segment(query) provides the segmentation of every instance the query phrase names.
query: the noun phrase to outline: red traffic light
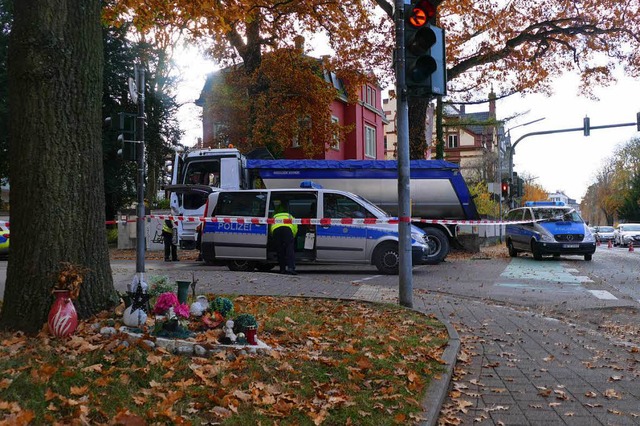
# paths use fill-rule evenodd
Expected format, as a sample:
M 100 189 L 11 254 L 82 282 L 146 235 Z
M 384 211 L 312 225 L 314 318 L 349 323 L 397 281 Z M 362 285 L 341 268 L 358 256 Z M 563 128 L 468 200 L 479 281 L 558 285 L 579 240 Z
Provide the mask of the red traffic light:
M 509 184 L 507 181 L 503 181 L 501 184 L 501 189 L 502 195 L 503 197 L 507 197 L 509 194 Z
M 425 25 L 436 16 L 436 7 L 430 2 L 426 0 L 422 0 L 414 4 L 411 11 L 408 15 L 407 22 L 415 28 L 419 28 Z

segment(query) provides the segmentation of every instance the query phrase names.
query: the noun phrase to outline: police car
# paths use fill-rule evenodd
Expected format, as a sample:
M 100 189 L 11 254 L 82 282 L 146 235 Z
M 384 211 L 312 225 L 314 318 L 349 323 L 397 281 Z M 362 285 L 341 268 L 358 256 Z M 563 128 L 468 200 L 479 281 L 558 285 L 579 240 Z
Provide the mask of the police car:
M 524 206 L 510 211 L 507 215 L 507 221 L 512 222 L 506 224 L 506 244 L 510 257 L 516 257 L 521 252 L 531 252 L 535 260 L 541 260 L 543 255 L 551 255 L 557 257 L 563 254 L 576 255 L 583 255 L 586 261 L 592 260 L 592 256 L 596 249 L 596 241 L 595 237 L 576 210 L 568 206 L 563 202 L 541 201 L 527 201 Z

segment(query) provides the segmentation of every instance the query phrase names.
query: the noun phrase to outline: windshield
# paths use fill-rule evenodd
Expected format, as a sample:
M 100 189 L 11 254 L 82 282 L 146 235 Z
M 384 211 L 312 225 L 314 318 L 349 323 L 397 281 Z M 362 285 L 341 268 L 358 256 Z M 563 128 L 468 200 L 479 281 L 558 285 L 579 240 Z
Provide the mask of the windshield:
M 568 208 L 563 209 L 555 208 L 537 208 L 533 210 L 535 220 L 554 221 L 563 221 L 578 222 L 582 222 L 582 219 L 578 213 L 574 209 Z
M 613 227 L 605 226 L 601 226 L 598 228 L 598 232 L 603 232 L 607 233 L 610 232 L 614 232 L 614 228 Z
M 623 231 L 640 231 L 640 225 L 625 225 L 621 227 L 622 232 Z

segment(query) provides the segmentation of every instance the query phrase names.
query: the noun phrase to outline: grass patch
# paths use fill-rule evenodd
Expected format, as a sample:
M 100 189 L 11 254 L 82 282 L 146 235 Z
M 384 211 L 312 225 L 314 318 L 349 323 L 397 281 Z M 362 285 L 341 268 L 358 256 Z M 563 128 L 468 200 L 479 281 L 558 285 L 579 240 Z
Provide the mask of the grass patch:
M 206 358 L 180 356 L 158 349 L 148 350 L 139 342 L 126 347 L 121 344 L 122 334 L 107 338 L 98 334 L 93 324 L 113 321 L 106 317 L 83 323 L 69 340 L 55 340 L 44 334 L 29 338 L 19 334 L 0 333 L 0 418 L 12 424 L 88 423 L 93 424 L 174 424 L 273 425 L 355 424 L 362 425 L 410 424 L 420 421 L 421 402 L 432 376 L 444 370 L 439 360 L 447 341 L 446 328 L 434 319 L 398 306 L 345 301 L 274 297 L 242 297 L 233 298 L 236 311 L 254 314 L 259 324 L 258 337 L 273 348 L 271 352 L 254 354 L 231 350 Z

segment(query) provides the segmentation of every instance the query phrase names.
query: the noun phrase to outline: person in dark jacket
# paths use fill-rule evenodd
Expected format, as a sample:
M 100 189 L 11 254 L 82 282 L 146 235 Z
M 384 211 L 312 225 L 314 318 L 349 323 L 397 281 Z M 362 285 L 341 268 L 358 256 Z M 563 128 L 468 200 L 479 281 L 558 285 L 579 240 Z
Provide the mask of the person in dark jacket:
M 166 219 L 163 224 L 162 230 L 162 234 L 164 242 L 164 258 L 165 262 L 174 261 L 179 261 L 177 254 L 177 246 L 174 240 L 174 232 L 177 231 L 174 227 L 174 223 L 170 220 Z

